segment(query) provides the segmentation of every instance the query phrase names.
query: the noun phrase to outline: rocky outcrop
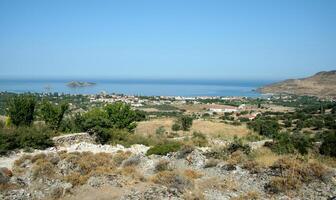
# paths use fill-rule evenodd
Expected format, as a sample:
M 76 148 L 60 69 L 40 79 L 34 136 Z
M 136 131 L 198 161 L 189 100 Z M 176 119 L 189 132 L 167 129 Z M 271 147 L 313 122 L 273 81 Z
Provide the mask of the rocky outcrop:
M 95 140 L 96 138 L 88 133 L 84 132 L 85 133 L 79 133 L 63 135 L 56 137 L 53 138 L 53 141 L 56 146 L 69 146 L 78 143 L 84 142 L 88 143 L 92 143 L 94 144 L 96 140 Z

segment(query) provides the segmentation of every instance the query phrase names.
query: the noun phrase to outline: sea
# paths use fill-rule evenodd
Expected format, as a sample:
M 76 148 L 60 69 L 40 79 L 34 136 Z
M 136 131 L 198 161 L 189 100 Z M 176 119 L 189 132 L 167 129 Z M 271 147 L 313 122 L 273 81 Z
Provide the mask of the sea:
M 162 80 L 156 79 L 88 79 L 83 80 L 69 79 L 50 79 L 46 80 L 40 79 L 0 79 L 0 91 L 5 92 L 26 93 L 24 92 L 43 93 L 48 92 L 66 94 L 98 94 L 103 92 L 110 94 L 114 93 L 117 94 L 136 95 L 149 96 L 185 96 L 189 97 L 200 96 L 225 96 L 248 97 L 259 97 L 262 95 L 254 90 L 259 87 L 274 82 L 271 80 L 198 80 L 166 79 Z M 97 84 L 91 86 L 74 88 L 66 86 L 69 81 L 93 82 Z

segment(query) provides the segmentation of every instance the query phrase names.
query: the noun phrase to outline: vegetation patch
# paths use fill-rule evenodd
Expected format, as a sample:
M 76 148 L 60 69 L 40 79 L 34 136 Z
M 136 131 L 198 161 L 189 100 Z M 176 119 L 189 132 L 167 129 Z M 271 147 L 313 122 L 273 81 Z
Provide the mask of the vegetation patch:
M 150 155 L 154 154 L 159 155 L 166 155 L 166 154 L 171 152 L 175 152 L 181 149 L 181 144 L 177 142 L 165 142 L 167 143 L 159 144 L 157 145 L 152 147 L 147 151 L 146 155 Z

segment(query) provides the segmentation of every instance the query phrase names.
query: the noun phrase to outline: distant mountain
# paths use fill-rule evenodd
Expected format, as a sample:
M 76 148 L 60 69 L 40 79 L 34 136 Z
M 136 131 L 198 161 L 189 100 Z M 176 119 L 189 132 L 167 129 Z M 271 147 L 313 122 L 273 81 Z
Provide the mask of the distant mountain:
M 72 81 L 66 84 L 68 85 L 66 86 L 74 88 L 81 87 L 83 87 L 92 86 L 96 84 L 97 83 L 89 82 L 84 82 L 76 81 Z
M 325 71 L 319 72 L 312 76 L 306 78 L 298 79 L 290 79 L 280 82 L 267 85 L 257 89 L 260 93 L 287 94 L 306 95 L 322 97 L 336 97 L 336 70 L 331 71 Z

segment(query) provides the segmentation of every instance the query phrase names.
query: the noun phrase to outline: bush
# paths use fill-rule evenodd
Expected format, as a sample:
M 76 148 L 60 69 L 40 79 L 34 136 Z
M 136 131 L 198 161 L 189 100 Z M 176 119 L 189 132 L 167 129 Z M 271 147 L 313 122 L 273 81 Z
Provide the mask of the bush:
M 182 192 L 186 189 L 191 187 L 192 185 L 192 184 L 191 180 L 190 180 L 184 176 L 172 171 L 163 171 L 161 172 L 160 172 L 153 177 L 152 180 L 154 183 L 164 185 L 170 188 L 175 188 Z
M 328 131 L 330 132 L 325 132 L 324 134 L 322 143 L 320 147 L 320 153 L 326 155 L 336 157 L 336 131 Z
M 243 144 L 243 143 L 242 139 L 237 138 L 239 137 L 234 137 L 234 141 L 228 146 L 228 150 L 231 154 L 232 153 L 239 150 L 247 154 L 251 152 L 251 147 L 247 144 Z
M 33 96 L 25 95 L 18 95 L 13 98 L 7 103 L 7 107 L 8 107 L 7 113 L 10 118 L 11 122 L 16 126 L 22 126 L 20 125 L 29 126 L 33 123 L 35 111 L 36 102 L 35 98 Z
M 314 180 L 318 180 L 320 181 L 324 179 L 329 172 L 329 170 L 323 165 L 319 163 L 311 162 L 306 162 L 300 159 L 289 157 L 284 158 L 280 159 L 270 167 L 274 172 L 278 173 L 278 177 L 272 178 L 267 187 L 270 191 L 275 193 L 280 192 L 285 192 L 288 190 L 296 189 L 302 185 L 302 183 L 308 183 Z
M 188 131 L 192 125 L 193 119 L 193 118 L 188 116 L 182 115 L 184 116 L 179 117 L 177 121 L 177 122 L 180 126 L 183 131 Z
M 268 137 L 272 137 L 277 134 L 280 129 L 280 126 L 276 120 L 272 119 L 259 119 L 259 118 L 251 122 L 248 122 L 248 127 L 261 135 L 267 136 Z
M 44 149 L 53 146 L 53 143 L 51 139 L 51 132 L 49 129 L 41 127 L 20 127 L 16 129 L 0 129 L 0 154 L 5 154 L 9 151 L 22 148 L 25 149 L 33 148 L 36 149 Z
M 173 131 L 177 131 L 181 130 L 181 126 L 179 124 L 175 123 L 172 125 L 172 129 Z
M 38 149 L 44 149 L 53 146 L 53 142 L 51 139 L 52 134 L 50 130 L 46 128 L 34 127 L 21 127 L 23 128 L 18 128 L 16 131 L 17 142 L 18 142 L 20 148 L 25 148 L 25 149 L 29 148 Z
M 181 144 L 176 142 L 165 142 L 167 143 L 157 145 L 153 147 L 152 147 L 147 151 L 146 155 L 150 155 L 154 154 L 159 155 L 166 155 L 166 154 L 171 152 L 175 152 L 181 149 Z
M 197 146 L 202 147 L 206 146 L 208 143 L 206 136 L 203 133 L 199 132 L 193 132 L 192 140 L 193 144 Z
M 170 170 L 169 165 L 169 161 L 167 160 L 160 160 L 155 166 L 155 171 L 158 172 Z
M 159 135 L 163 135 L 166 131 L 164 127 L 162 126 L 160 126 L 160 127 L 156 129 L 156 134 Z
M 271 147 L 273 151 L 280 154 L 293 153 L 297 151 L 302 154 L 306 154 L 308 153 L 308 149 L 312 147 L 312 139 L 308 136 L 304 134 L 300 133 L 295 133 L 291 134 L 287 132 L 282 132 L 284 133 L 280 133 L 275 136 L 275 142 L 273 146 Z

